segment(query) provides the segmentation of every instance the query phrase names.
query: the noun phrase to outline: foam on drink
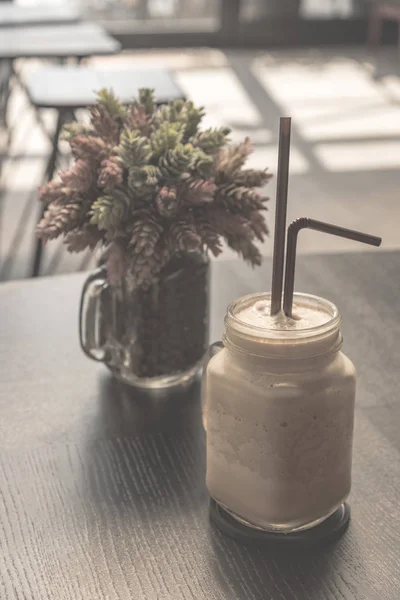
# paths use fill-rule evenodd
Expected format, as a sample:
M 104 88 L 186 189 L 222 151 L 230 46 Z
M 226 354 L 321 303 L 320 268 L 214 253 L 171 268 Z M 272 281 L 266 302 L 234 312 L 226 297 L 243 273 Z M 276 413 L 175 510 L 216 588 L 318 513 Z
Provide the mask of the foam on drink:
M 293 304 L 293 310 L 292 317 L 288 317 L 281 311 L 275 315 L 271 315 L 271 304 L 270 300 L 259 300 L 236 313 L 236 317 L 246 324 L 266 329 L 279 330 L 289 330 L 310 329 L 326 323 L 330 320 L 331 316 L 325 311 L 299 303 Z

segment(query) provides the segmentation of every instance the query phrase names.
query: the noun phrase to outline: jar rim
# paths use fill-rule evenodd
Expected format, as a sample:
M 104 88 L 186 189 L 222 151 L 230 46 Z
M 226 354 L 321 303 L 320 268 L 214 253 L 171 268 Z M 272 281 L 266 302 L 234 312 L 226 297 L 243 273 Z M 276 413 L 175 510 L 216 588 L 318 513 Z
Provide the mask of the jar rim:
M 250 324 L 238 318 L 234 311 L 239 305 L 243 305 L 248 300 L 256 301 L 269 299 L 271 295 L 269 291 L 251 294 L 238 298 L 228 306 L 226 319 L 225 320 L 227 326 L 237 327 L 248 335 L 273 341 L 295 341 L 305 338 L 311 338 L 318 337 L 340 327 L 341 321 L 341 317 L 338 309 L 335 304 L 324 298 L 311 294 L 298 292 L 294 294 L 294 301 L 305 300 L 321 307 L 330 315 L 329 319 L 324 323 L 316 326 L 302 329 L 292 329 L 288 330 L 280 329 L 269 329 L 259 326 Z

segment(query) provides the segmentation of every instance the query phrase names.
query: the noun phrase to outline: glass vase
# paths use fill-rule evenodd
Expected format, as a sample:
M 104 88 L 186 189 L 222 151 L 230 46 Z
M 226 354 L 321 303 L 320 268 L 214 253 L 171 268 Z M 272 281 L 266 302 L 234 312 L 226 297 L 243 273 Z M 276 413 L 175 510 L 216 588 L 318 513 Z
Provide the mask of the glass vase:
M 209 314 L 209 262 L 206 256 L 194 254 L 180 256 L 170 262 L 157 279 L 150 287 L 133 287 L 124 279 L 118 287 L 107 282 L 105 266 L 101 267 L 89 276 L 83 287 L 80 311 L 80 339 L 82 348 L 86 355 L 95 360 L 105 363 L 115 377 L 129 384 L 140 388 L 161 390 L 175 386 L 187 386 L 193 381 L 201 366 L 208 346 Z

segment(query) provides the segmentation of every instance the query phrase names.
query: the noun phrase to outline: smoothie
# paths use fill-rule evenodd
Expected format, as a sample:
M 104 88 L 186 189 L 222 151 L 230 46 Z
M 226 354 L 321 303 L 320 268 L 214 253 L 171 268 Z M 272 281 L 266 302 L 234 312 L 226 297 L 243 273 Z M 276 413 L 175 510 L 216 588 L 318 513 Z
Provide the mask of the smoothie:
M 288 532 L 312 527 L 331 515 L 347 497 L 350 491 L 355 387 L 355 371 L 352 363 L 341 351 L 340 317 L 335 306 L 320 298 L 296 293 L 292 318 L 287 318 L 283 313 L 270 317 L 269 295 L 258 294 L 235 301 L 228 311 L 223 349 L 211 359 L 207 369 L 205 409 L 207 417 L 207 485 L 211 496 L 238 519 L 252 526 L 267 530 Z

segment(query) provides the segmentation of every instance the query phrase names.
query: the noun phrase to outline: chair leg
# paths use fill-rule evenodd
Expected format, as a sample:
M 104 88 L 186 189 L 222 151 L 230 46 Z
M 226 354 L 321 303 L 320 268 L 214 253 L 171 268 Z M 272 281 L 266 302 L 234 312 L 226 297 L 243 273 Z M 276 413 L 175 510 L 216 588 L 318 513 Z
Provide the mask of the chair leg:
M 12 61 L 0 59 L 0 176 L 3 160 L 8 154 L 9 148 L 11 147 L 13 130 L 8 121 L 8 111 L 10 95 L 10 86 L 13 73 Z
M 31 276 L 34 277 L 38 277 L 40 273 L 41 262 L 43 253 L 43 244 L 42 240 L 38 239 L 37 239 L 35 243 L 35 251 L 33 263 Z
M 59 140 L 64 120 L 64 113 L 59 110 L 57 118 L 56 127 L 53 136 L 52 145 L 52 149 L 47 166 L 45 176 L 45 181 L 50 181 L 54 174 L 58 153 Z M 36 242 L 32 270 L 32 277 L 37 277 L 40 273 L 41 262 L 43 253 L 43 241 L 37 238 Z M 40 218 L 42 218 L 44 213 L 44 208 L 40 212 Z
M 382 30 L 383 20 L 382 15 L 378 7 L 373 7 L 370 12 L 368 27 L 367 44 L 369 48 L 374 49 L 378 47 L 381 41 L 382 35 Z

